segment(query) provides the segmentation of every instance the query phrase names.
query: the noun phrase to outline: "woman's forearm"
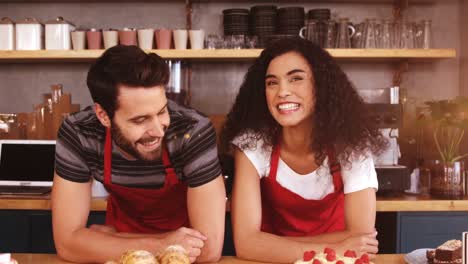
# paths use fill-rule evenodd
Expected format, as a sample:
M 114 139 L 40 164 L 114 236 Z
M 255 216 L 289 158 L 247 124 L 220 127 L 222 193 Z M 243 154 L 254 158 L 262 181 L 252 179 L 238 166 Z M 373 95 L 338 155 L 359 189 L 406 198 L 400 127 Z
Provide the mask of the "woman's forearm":
M 340 242 L 344 240 L 352 235 L 350 231 L 339 231 L 341 232 L 336 232 L 320 234 L 315 236 L 299 237 L 286 237 L 289 239 L 295 241 L 301 242 L 318 243 L 336 243 Z
M 291 263 L 298 259 L 302 258 L 304 251 L 314 250 L 315 251 L 321 251 L 326 247 L 333 247 L 334 243 L 319 242 L 315 243 L 310 241 L 298 241 L 264 232 L 257 232 L 253 234 L 244 234 L 238 239 L 235 238 L 236 253 L 239 258 L 264 262 Z

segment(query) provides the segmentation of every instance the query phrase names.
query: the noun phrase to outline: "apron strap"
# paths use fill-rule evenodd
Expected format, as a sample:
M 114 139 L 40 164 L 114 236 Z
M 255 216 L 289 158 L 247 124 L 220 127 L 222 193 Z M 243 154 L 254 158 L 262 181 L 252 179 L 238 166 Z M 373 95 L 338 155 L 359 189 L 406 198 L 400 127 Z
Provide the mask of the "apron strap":
M 341 167 L 336 157 L 334 148 L 329 148 L 327 151 L 327 156 L 328 154 L 330 172 L 332 175 L 335 191 L 340 191 L 343 187 L 343 183 L 341 173 Z
M 163 144 L 162 151 L 162 158 L 163 164 L 165 168 L 166 176 L 165 185 L 172 184 L 174 184 L 178 182 L 178 179 L 174 169 L 172 166 L 169 155 L 169 153 L 165 144 Z
M 104 149 L 104 183 L 107 184 L 111 184 L 111 169 L 112 149 L 112 145 L 110 128 L 106 128 L 105 144 Z

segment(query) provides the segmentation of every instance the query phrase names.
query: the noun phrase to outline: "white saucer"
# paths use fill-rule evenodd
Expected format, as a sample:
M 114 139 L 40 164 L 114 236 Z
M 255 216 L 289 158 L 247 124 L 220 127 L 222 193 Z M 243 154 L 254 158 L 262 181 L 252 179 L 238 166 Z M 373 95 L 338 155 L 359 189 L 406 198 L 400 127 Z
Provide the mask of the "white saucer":
M 409 264 L 425 264 L 429 263 L 427 261 L 426 252 L 427 250 L 431 250 L 431 248 L 423 248 L 421 249 L 417 249 L 409 253 L 404 256 L 405 261 Z

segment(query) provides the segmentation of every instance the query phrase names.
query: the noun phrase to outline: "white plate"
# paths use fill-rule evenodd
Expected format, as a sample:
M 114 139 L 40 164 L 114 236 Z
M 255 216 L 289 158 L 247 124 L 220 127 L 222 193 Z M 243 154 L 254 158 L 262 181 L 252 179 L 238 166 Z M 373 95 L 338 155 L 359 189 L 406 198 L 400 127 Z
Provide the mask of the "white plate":
M 404 256 L 405 261 L 409 264 L 425 264 L 429 263 L 427 261 L 426 252 L 427 250 L 431 250 L 431 248 L 421 248 L 423 249 L 418 249 L 413 251 L 409 253 Z

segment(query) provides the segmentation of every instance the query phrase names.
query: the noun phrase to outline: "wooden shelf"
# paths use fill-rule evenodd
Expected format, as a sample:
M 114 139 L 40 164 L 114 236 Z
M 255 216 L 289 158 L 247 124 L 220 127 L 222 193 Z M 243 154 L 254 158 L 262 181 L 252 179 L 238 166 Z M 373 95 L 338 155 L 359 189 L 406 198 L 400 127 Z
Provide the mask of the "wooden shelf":
M 92 2 L 90 3 L 99 2 L 132 2 L 135 0 L 0 0 L 0 3 L 41 3 L 50 2 L 63 3 L 86 2 Z M 316 3 L 345 3 L 343 4 L 349 3 L 384 4 L 394 4 L 395 0 L 325 0 L 307 0 L 303 2 Z M 214 3 L 247 3 L 250 5 L 246 7 L 252 6 L 256 4 L 263 4 L 267 3 L 271 4 L 271 0 L 218 0 L 190 0 L 190 2 L 195 3 L 203 3 L 207 4 Z M 411 4 L 431 4 L 441 0 L 411 0 Z M 155 2 L 159 3 L 170 2 L 175 2 L 170 0 L 139 0 L 139 2 Z M 277 0 L 276 3 L 288 3 L 292 2 L 296 4 L 297 0 Z M 174 1 L 183 3 L 187 0 L 178 0 Z
M 428 60 L 456 58 L 456 53 L 455 49 L 328 49 L 331 55 L 339 60 L 354 60 L 358 61 L 375 60 L 389 61 L 396 60 Z M 60 51 L 46 50 L 39 50 L 37 51 L 0 51 L 0 63 L 11 62 L 21 63 L 36 62 L 86 62 L 93 61 L 103 53 L 103 50 L 81 50 L 77 51 L 73 50 Z M 239 50 L 229 49 L 212 50 L 204 49 L 202 50 L 151 50 L 147 52 L 154 52 L 166 59 L 214 60 L 232 61 L 239 60 L 252 60 L 259 56 L 262 50 L 260 49 L 243 49 Z
M 328 49 L 329 53 L 334 57 L 340 59 L 374 59 L 381 60 L 379 59 L 388 60 L 406 60 L 404 59 L 413 60 L 441 59 L 456 58 L 456 53 L 455 49 Z

